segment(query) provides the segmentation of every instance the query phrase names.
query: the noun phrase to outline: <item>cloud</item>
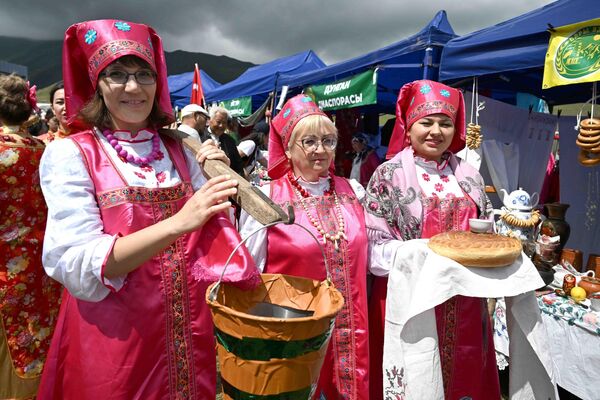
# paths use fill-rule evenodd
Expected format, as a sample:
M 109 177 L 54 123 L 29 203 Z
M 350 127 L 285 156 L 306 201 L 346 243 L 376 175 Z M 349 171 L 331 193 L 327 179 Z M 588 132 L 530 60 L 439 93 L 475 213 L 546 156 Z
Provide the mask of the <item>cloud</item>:
M 354 0 L 305 0 L 301 1 L 281 0 L 217 0 L 213 1 L 183 0 L 56 0 L 52 1 L 30 0 L 13 0 L 4 2 L 0 16 L 0 35 L 41 39 L 61 39 L 68 25 L 89 19 L 112 18 L 146 23 L 154 27 L 163 38 L 166 50 L 183 50 L 228 56 L 249 62 L 260 63 L 309 49 L 313 50 L 328 64 L 360 55 L 400 40 L 417 32 L 428 23 L 438 10 L 446 9 L 451 25 L 458 34 L 465 34 L 505 20 L 550 3 L 552 0 L 434 0 L 419 2 L 412 0 L 386 0 L 376 1 Z

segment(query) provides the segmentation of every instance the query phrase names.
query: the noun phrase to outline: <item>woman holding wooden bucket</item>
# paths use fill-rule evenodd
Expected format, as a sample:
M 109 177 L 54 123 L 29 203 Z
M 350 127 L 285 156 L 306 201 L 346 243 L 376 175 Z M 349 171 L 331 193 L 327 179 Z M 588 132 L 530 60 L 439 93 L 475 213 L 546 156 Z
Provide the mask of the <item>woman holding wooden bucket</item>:
M 41 167 L 41 184 L 48 206 L 48 220 L 44 246 L 43 263 L 47 273 L 67 288 L 39 390 L 38 399 L 214 399 L 216 383 L 215 346 L 212 321 L 204 298 L 210 280 L 219 277 L 209 267 L 223 265 L 240 237 L 223 212 L 231 205 L 226 199 L 236 192 L 236 182 L 224 176 L 206 181 L 199 163 L 207 159 L 227 160 L 224 153 L 211 144 L 206 144 L 197 155 L 191 154 L 176 141 L 160 134 L 157 129 L 173 121 L 167 84 L 167 73 L 161 40 L 152 28 L 145 25 L 115 20 L 99 20 L 75 24 L 66 31 L 63 52 L 63 69 L 67 116 L 71 132 L 67 139 L 50 142 L 44 154 Z M 226 281 L 259 278 L 250 254 L 242 252 L 229 267 Z
M 371 399 L 402 397 L 417 386 L 434 387 L 436 383 L 421 377 L 425 374 L 411 373 L 419 382 L 408 382 L 406 370 L 402 368 L 389 368 L 382 372 L 384 324 L 387 287 L 387 275 L 396 257 L 403 257 L 402 243 L 413 239 L 428 238 L 445 231 L 469 230 L 469 218 L 490 218 L 491 204 L 485 194 L 483 180 L 479 172 L 453 154 L 465 148 L 465 110 L 462 92 L 437 82 L 423 80 L 406 84 L 400 91 L 396 109 L 396 121 L 388 153 L 389 160 L 377 168 L 368 185 L 365 207 L 370 243 L 370 269 L 375 275 L 369 307 L 371 349 Z M 441 369 L 441 395 L 448 399 L 470 398 L 475 399 L 500 399 L 500 393 L 490 319 L 484 299 L 460 296 L 455 296 L 434 308 L 440 357 L 433 355 L 429 364 L 423 365 L 407 360 L 406 368 Z M 421 331 L 426 331 L 426 323 L 421 323 Z
M 309 96 L 299 95 L 289 100 L 272 122 L 269 141 L 269 176 L 274 180 L 261 188 L 275 202 L 285 208 L 289 205 L 293 206 L 297 222 L 310 230 L 318 239 L 325 252 L 334 286 L 344 295 L 345 305 L 337 316 L 326 358 L 322 367 L 315 398 L 338 399 L 368 399 L 368 347 L 366 291 L 367 244 L 363 210 L 357 195 L 365 192 L 358 183 L 333 175 L 334 152 L 337 144 L 337 130 L 332 122 L 316 105 Z M 278 273 L 323 280 L 327 277 L 322 253 L 318 243 L 299 227 L 291 225 L 277 225 L 252 237 L 247 244 L 258 266 L 266 273 Z M 243 212 L 240 223 L 242 238 L 261 225 Z

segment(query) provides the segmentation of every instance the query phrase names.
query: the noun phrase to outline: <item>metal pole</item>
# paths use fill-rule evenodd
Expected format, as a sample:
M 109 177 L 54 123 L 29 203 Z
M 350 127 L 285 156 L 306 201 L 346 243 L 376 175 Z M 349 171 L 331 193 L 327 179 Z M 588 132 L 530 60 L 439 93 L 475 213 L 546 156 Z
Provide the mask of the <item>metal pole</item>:
M 433 63 L 433 49 L 432 47 L 428 47 L 425 49 L 425 53 L 423 61 L 423 79 L 427 79 L 431 80 L 433 77 L 433 69 L 432 71 Z

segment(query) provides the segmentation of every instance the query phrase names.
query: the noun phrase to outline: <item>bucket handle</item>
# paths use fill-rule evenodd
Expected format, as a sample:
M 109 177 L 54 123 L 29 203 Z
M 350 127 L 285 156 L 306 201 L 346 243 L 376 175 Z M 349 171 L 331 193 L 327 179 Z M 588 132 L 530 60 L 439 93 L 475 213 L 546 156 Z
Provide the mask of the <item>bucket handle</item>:
M 221 283 L 229 263 L 240 247 L 247 242 L 247 240 L 257 233 L 263 230 L 281 223 L 288 225 L 295 225 L 306 231 L 315 241 L 319 247 L 320 250 L 323 257 L 326 273 L 326 281 L 329 286 L 331 283 L 331 276 L 327 260 L 324 249 L 321 243 L 311 231 L 302 225 L 295 222 L 295 213 L 291 204 L 288 208 L 288 214 L 289 216 L 288 221 L 276 221 L 262 226 L 254 230 L 239 243 L 238 243 L 229 256 L 222 271 L 217 284 L 213 286 L 208 297 L 211 301 L 215 301 L 218 289 Z

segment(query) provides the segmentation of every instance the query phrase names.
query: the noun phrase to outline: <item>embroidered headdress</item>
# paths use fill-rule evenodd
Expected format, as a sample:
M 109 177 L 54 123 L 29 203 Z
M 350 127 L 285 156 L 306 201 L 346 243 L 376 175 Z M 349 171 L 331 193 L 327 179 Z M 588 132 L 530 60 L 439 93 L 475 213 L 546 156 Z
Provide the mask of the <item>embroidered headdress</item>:
M 455 128 L 455 133 L 448 150 L 454 154 L 465 147 L 465 108 L 462 92 L 458 90 L 437 82 L 426 80 L 419 80 L 404 85 L 400 91 L 396 106 L 396 119 L 386 159 L 390 159 L 410 144 L 410 139 L 407 133 L 413 124 L 418 120 L 428 115 L 435 114 L 445 114 L 453 120 Z
M 269 147 L 268 174 L 271 179 L 277 179 L 285 174 L 290 168 L 285 152 L 288 147 L 290 137 L 296 125 L 301 119 L 310 115 L 326 115 L 313 101 L 310 97 L 302 94 L 289 99 L 285 104 L 283 108 L 271 122 L 269 137 Z
M 76 123 L 75 118 L 80 110 L 93 96 L 96 89 L 99 74 L 112 62 L 124 56 L 131 55 L 136 56 L 147 62 L 157 75 L 157 84 L 156 95 L 159 108 L 174 121 L 168 89 L 166 64 L 161 39 L 151 27 L 145 25 L 117 20 L 95 20 L 74 24 L 67 29 L 63 45 L 63 74 L 65 94 L 65 103 L 68 125 L 72 126 Z

